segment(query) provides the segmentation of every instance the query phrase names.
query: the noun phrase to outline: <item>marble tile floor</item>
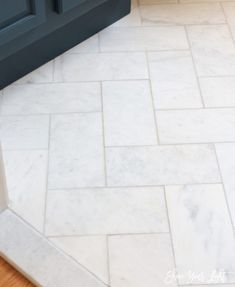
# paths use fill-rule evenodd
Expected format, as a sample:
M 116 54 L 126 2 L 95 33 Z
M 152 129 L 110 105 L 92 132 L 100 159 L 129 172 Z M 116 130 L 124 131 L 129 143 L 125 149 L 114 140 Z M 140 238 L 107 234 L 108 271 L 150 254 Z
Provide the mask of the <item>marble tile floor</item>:
M 45 238 L 89 273 L 99 278 L 99 286 L 122 287 L 184 287 L 235 286 L 235 0 L 134 0 L 130 15 L 11 85 L 0 92 L 0 128 L 9 195 L 9 208 L 41 233 L 41 242 Z M 71 271 L 69 281 L 72 287 L 79 280 L 73 264 L 59 260 L 61 271 L 64 263 Z M 63 286 L 65 279 L 50 282 L 50 286 Z M 13 227 L 16 220 L 6 213 L 5 217 Z M 25 242 L 35 239 L 25 231 Z M 34 255 L 43 258 L 47 254 L 38 250 Z M 42 270 L 31 270 L 36 278 Z M 45 287 L 49 283 L 44 273 Z M 16 247 L 14 257 L 19 260 Z M 53 253 L 53 263 L 58 256 Z

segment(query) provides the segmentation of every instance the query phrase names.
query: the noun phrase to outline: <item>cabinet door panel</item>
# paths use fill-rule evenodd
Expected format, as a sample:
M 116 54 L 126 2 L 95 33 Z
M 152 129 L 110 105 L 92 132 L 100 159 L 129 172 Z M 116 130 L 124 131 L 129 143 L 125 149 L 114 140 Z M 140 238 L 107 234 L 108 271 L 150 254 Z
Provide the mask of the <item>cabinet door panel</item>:
M 106 0 L 56 0 L 57 4 L 57 9 L 58 13 L 62 14 L 74 8 L 76 8 L 83 4 L 87 4 L 89 7 L 91 9 L 100 4 L 103 2 L 108 1 Z
M 4 44 L 26 32 L 42 24 L 45 20 L 45 0 L 0 0 L 0 41 L 1 45 Z

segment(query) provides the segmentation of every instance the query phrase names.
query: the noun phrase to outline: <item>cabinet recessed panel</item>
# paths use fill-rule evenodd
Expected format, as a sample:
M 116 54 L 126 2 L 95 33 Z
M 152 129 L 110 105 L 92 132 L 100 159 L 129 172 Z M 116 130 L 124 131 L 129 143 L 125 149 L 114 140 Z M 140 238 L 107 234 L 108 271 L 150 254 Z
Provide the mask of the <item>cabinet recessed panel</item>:
M 44 22 L 45 18 L 45 0 L 0 0 L 0 43 L 1 45 L 34 28 Z
M 95 7 L 103 2 L 108 1 L 106 0 L 56 0 L 57 12 L 61 14 L 62 14 L 75 8 L 79 7 L 79 6 L 84 4 L 91 9 Z

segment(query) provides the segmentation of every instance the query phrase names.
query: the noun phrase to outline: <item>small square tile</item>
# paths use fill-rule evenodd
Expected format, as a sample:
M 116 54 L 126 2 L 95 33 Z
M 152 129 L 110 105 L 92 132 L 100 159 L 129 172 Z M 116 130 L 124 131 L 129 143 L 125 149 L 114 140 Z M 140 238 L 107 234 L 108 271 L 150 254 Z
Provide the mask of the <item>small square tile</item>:
M 91 186 L 104 186 L 105 182 L 104 169 L 104 149 L 103 144 L 102 121 L 100 113 L 86 113 L 82 114 L 60 115 L 53 115 L 51 122 L 50 154 L 49 169 L 49 188 L 71 188 Z
M 149 287 L 156 286 L 160 287 L 171 286 L 177 286 L 176 281 L 169 284 L 165 282 L 168 273 L 174 270 L 174 261 L 171 246 L 170 238 L 168 234 L 160 234 L 156 235 L 139 235 L 109 236 L 109 247 L 110 265 L 111 287 Z
M 123 82 L 105 82 L 102 86 L 104 111 L 105 142 L 106 146 L 142 145 L 151 145 L 157 143 L 157 139 L 153 108 L 150 89 L 148 81 L 125 81 Z
M 4 150 L 10 150 L 31 149 L 48 149 L 49 120 L 49 116 L 2 116 L 0 119 L 1 126 L 0 127 L 2 146 Z

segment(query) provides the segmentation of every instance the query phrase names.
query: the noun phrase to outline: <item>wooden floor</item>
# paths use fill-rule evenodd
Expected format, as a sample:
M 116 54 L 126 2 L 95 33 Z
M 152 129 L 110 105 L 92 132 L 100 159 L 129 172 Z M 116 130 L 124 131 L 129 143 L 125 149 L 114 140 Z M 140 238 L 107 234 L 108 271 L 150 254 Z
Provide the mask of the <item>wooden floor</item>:
M 16 270 L 3 259 L 0 256 L 0 287 L 35 287 L 35 285 L 34 285 L 30 282 L 20 273 Z

